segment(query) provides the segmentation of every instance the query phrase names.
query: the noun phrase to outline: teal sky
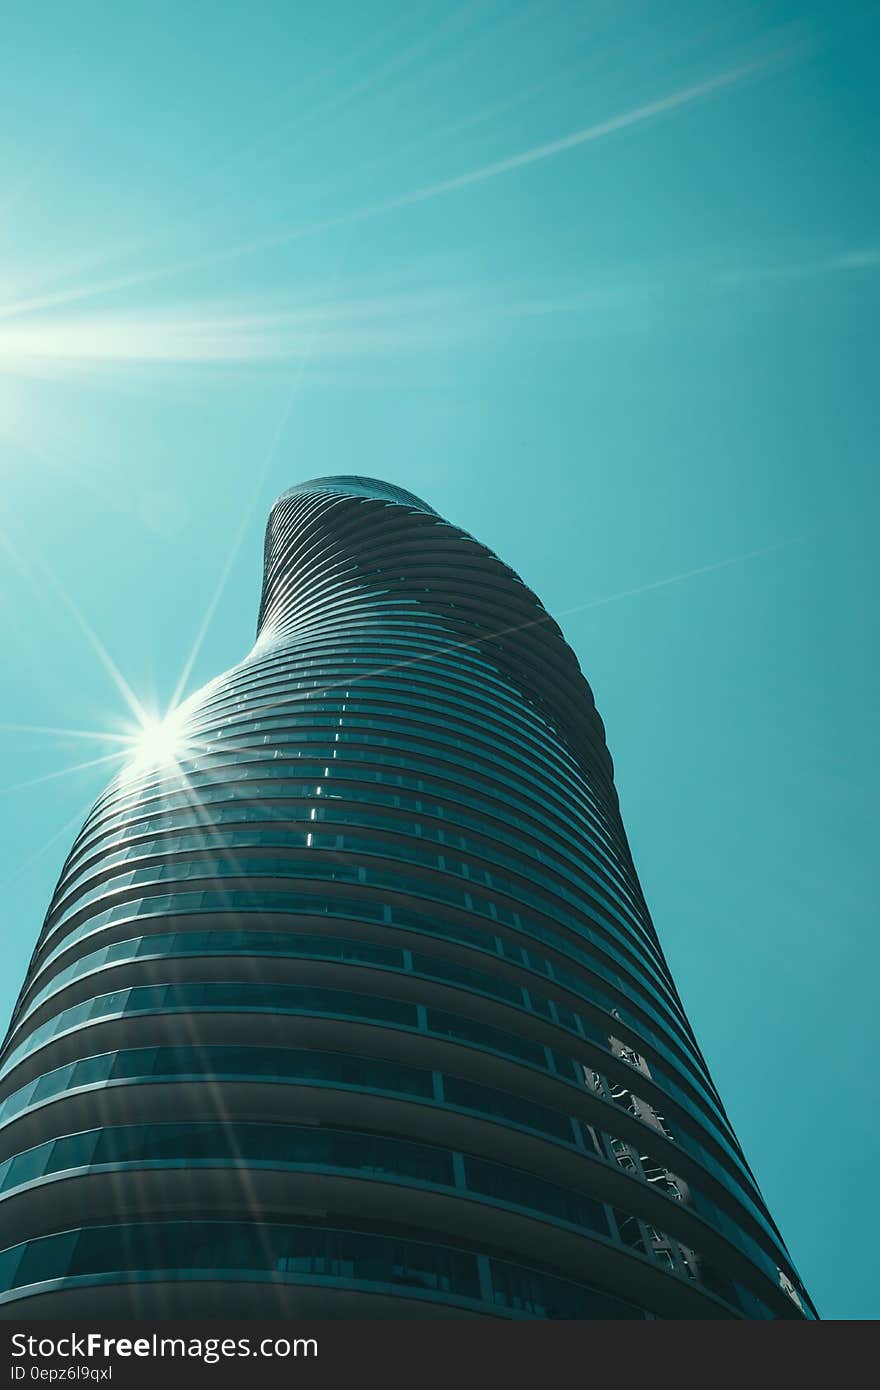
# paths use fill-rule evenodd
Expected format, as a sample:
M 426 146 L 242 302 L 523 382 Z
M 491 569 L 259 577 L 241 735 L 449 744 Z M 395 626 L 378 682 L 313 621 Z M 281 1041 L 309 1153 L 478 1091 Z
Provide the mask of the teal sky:
M 67 847 L 114 764 L 98 763 L 130 716 L 110 663 L 147 707 L 166 706 L 186 670 L 188 692 L 247 653 L 256 621 L 265 518 L 277 492 L 311 476 L 358 471 L 402 484 L 496 550 L 543 599 L 576 649 L 605 721 L 627 828 L 644 888 L 691 1020 L 758 1180 L 823 1317 L 876 1317 L 877 1012 L 877 638 L 877 324 L 880 307 L 879 6 L 742 0 L 580 0 L 570 3 L 265 0 L 132 4 L 11 2 L 4 7 L 0 73 L 0 872 L 4 946 L 0 1015 L 8 1016 Z M 43 730 L 98 731 L 88 739 Z

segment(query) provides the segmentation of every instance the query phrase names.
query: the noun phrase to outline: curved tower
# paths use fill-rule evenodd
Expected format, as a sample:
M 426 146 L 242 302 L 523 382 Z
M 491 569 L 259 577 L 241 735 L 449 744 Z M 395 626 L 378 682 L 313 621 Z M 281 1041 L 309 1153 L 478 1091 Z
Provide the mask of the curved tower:
M 99 798 L 65 862 L 0 1058 L 0 1317 L 231 1316 L 598 1318 L 795 1318 L 815 1315 L 738 1145 L 680 1002 L 642 896 L 621 820 L 602 723 L 573 653 L 533 593 L 494 554 L 406 491 L 368 478 L 338 477 L 304 483 L 279 497 L 269 519 L 257 642 L 245 660 L 190 699 L 154 759 L 130 766 Z

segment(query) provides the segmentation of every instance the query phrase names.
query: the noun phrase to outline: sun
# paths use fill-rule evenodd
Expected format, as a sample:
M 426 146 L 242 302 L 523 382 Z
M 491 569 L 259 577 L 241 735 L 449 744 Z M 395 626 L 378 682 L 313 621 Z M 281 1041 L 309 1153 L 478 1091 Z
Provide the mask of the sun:
M 145 714 L 140 723 L 130 736 L 130 753 L 126 770 L 128 775 L 137 775 L 153 769 L 176 765 L 184 747 L 181 707 L 176 707 L 163 716 Z

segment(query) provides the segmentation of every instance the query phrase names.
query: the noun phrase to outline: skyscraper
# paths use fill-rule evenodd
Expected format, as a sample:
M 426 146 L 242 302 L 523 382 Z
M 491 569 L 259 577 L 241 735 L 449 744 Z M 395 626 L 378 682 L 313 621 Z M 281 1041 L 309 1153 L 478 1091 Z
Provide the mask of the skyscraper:
M 675 989 L 638 883 L 620 815 L 602 724 L 573 652 L 535 596 L 494 554 L 406 491 L 372 479 L 339 476 L 301 484 L 278 498 L 268 522 L 257 643 L 244 661 L 197 693 L 96 802 L 64 866 L 0 1055 L 0 1316 L 298 1315 L 339 1317 L 778 1318 L 816 1316 L 731 1129 Z

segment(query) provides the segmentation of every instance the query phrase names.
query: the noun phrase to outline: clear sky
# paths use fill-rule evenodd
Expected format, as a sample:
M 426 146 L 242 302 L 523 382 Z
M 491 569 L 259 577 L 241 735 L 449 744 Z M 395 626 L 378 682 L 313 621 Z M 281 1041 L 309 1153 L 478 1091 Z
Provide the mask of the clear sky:
M 264 519 L 277 492 L 311 476 L 359 471 L 402 484 L 496 550 L 541 596 L 575 647 L 604 717 L 634 858 L 682 996 L 753 1169 L 823 1317 L 876 1317 L 877 1046 L 877 640 L 877 325 L 880 300 L 878 5 L 729 0 L 430 1 L 426 0 L 156 0 L 143 4 L 7 2 L 0 51 L 0 892 L 4 946 L 0 1014 L 8 1016 L 67 847 L 108 773 L 109 734 L 130 718 L 116 670 L 143 704 L 164 707 L 186 671 L 188 692 L 247 653 L 256 621 Z

